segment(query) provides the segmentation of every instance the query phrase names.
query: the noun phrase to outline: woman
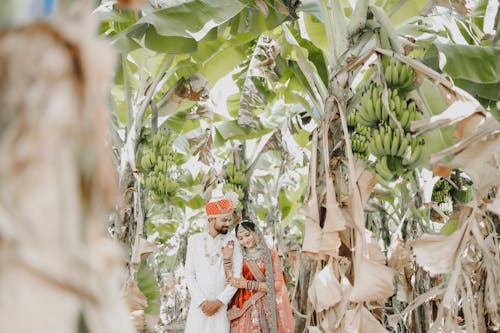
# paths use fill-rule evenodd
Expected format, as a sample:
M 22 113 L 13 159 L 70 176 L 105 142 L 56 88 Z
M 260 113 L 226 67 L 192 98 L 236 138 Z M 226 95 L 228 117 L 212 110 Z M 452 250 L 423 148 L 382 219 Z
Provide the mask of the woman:
M 248 220 L 244 220 L 235 227 L 236 235 L 241 246 L 243 255 L 242 277 L 237 279 L 231 277 L 228 270 L 228 279 L 234 287 L 239 288 L 229 304 L 228 316 L 230 321 L 230 333 L 294 333 L 294 321 L 284 279 L 282 265 L 280 259 L 275 251 L 268 248 L 260 231 L 254 223 Z M 230 259 L 232 246 L 228 245 L 223 252 L 226 270 L 231 267 Z

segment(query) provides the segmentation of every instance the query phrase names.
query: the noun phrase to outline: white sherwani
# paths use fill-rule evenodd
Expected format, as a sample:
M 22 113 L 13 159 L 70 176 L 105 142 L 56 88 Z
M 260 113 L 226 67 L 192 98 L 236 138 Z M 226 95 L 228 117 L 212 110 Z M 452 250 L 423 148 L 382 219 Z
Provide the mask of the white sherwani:
M 233 264 L 233 275 L 236 277 L 241 277 L 242 257 L 240 246 L 233 233 L 224 235 L 220 234 L 214 238 L 205 232 L 191 236 L 188 240 L 185 269 L 186 282 L 191 296 L 191 301 L 185 329 L 185 333 L 222 333 L 229 332 L 229 322 L 227 316 L 227 304 L 235 293 L 237 289 L 226 283 L 226 279 L 223 264 L 223 258 L 221 248 L 226 245 L 229 240 L 234 240 L 234 248 L 232 260 Z M 221 301 L 225 304 L 212 316 L 208 317 L 201 311 L 200 304 L 206 300 L 215 300 L 217 299 Z M 217 252 L 221 255 L 216 256 Z

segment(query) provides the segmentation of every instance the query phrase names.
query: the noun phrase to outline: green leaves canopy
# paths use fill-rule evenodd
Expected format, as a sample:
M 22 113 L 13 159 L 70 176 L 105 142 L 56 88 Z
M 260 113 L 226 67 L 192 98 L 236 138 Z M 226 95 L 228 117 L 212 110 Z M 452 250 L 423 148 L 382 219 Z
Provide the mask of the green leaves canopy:
M 435 42 L 429 49 L 424 59 L 425 63 L 436 70 L 446 73 L 454 80 L 457 85 L 468 91 L 477 97 L 496 101 L 500 100 L 500 48 L 487 46 L 445 44 Z

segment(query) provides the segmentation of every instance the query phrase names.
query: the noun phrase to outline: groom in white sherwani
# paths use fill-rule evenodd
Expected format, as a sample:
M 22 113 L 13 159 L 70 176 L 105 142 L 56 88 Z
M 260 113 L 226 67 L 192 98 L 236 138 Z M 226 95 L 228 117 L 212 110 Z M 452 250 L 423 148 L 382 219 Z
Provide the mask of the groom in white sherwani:
M 205 207 L 209 225 L 208 230 L 191 236 L 188 241 L 185 269 L 185 273 L 187 284 L 191 297 L 191 301 L 185 329 L 185 333 L 229 333 L 229 321 L 227 317 L 227 305 L 237 289 L 228 284 L 225 273 L 222 249 L 226 246 L 234 246 L 232 261 L 233 277 L 240 277 L 241 273 L 242 259 L 241 249 L 233 233 L 228 234 L 229 229 L 233 222 L 233 215 L 235 204 L 232 200 L 225 198 L 211 201 Z

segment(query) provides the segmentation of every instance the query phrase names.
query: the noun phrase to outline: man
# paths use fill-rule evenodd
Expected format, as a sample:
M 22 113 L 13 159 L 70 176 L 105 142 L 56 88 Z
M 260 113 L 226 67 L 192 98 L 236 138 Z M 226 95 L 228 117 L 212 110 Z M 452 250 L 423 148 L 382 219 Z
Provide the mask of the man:
M 234 277 L 240 277 L 242 261 L 241 249 L 233 234 L 228 234 L 229 228 L 233 222 L 234 202 L 226 198 L 210 201 L 205 208 L 209 224 L 207 231 L 191 236 L 188 241 L 185 269 L 185 274 L 188 288 L 191 295 L 191 302 L 185 329 L 185 333 L 222 333 L 229 332 L 229 322 L 227 316 L 227 305 L 237 289 L 231 286 L 226 280 L 222 250 L 226 246 L 234 246 L 232 261 L 232 269 Z

